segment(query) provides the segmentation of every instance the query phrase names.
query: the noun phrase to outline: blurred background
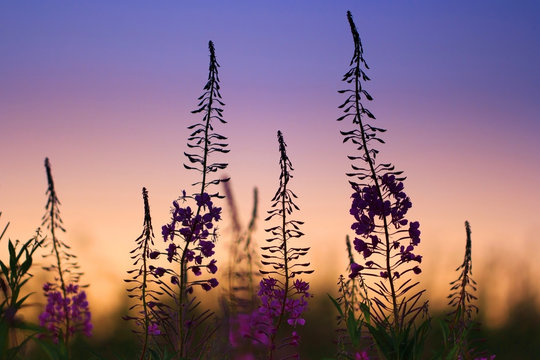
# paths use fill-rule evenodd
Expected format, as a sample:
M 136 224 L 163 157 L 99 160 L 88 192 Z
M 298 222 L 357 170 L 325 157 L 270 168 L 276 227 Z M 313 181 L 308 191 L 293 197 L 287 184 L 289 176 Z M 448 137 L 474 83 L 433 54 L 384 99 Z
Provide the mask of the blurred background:
M 533 1 L 376 2 L 304 0 L 293 2 L 207 1 L 203 3 L 131 1 L 127 3 L 50 1 L 0 2 L 0 207 L 2 224 L 11 221 L 6 237 L 27 240 L 40 224 L 46 200 L 44 158 L 49 156 L 67 232 L 61 236 L 79 256 L 95 321 L 94 346 L 120 340 L 119 314 L 125 311 L 127 299 L 123 280 L 130 265 L 129 253 L 142 229 L 143 213 L 141 187 L 148 187 L 157 246 L 163 246 L 159 228 L 168 221 L 171 204 L 196 178 L 182 167 L 189 126 L 200 119 L 192 113 L 207 78 L 209 40 L 215 41 L 227 124 L 215 126 L 218 132 L 229 137 L 230 153 L 218 161 L 225 160 L 241 218 L 245 225 L 251 213 L 251 188 L 259 187 L 261 219 L 269 206 L 279 178 L 277 130 L 282 130 L 295 171 L 291 186 L 299 196 L 297 219 L 305 221 L 302 243 L 311 246 L 310 261 L 316 272 L 310 279 L 315 296 L 310 319 L 321 325 L 305 327 L 306 335 L 329 338 L 328 329 L 335 315 L 326 299 L 346 266 L 344 236 L 351 233 L 350 188 L 346 178 L 354 148 L 343 142 L 338 130 L 350 130 L 350 124 L 336 122 L 343 97 L 338 94 L 354 48 L 345 13 L 351 10 L 361 36 L 372 80 L 365 86 L 375 99 L 368 107 L 377 116 L 376 126 L 386 128 L 380 161 L 391 161 L 408 176 L 404 188 L 414 203 L 408 218 L 421 221 L 423 266 L 421 280 L 434 313 L 444 312 L 450 281 L 457 276 L 454 270 L 462 260 L 465 242 L 464 220 L 471 222 L 473 245 L 473 276 L 479 282 L 480 314 L 490 347 L 504 360 L 504 347 L 524 350 L 523 359 L 540 352 L 538 281 L 540 273 L 537 208 L 539 201 L 540 153 L 538 149 L 540 97 L 540 5 Z M 225 265 L 232 231 L 225 203 L 218 260 Z M 333 354 L 332 342 L 307 341 L 314 354 Z M 36 269 L 33 284 L 37 288 L 50 276 Z M 259 220 L 255 238 L 262 243 L 265 225 Z M 37 289 L 35 315 L 44 300 Z M 6 245 L 0 244 L 0 258 L 7 257 Z M 124 341 L 133 341 L 127 332 Z

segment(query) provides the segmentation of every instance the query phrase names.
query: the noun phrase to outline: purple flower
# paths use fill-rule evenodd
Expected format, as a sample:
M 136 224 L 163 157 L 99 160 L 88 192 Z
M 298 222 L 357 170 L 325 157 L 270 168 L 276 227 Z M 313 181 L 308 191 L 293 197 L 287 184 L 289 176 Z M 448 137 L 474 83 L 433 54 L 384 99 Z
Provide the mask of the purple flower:
M 50 284 L 43 287 L 46 289 L 47 304 L 44 311 L 39 316 L 40 325 L 46 328 L 56 342 L 59 336 L 67 332 L 72 335 L 76 332 L 82 332 L 87 336 L 91 336 L 91 332 L 93 327 L 91 323 L 91 315 L 85 292 L 80 290 L 79 286 L 75 284 L 69 284 L 66 288 L 66 298 L 63 298 L 62 292 L 51 290 Z M 71 325 L 66 329 L 67 324 Z
M 159 277 L 163 276 L 166 271 L 164 268 L 160 267 L 155 268 L 152 266 L 150 266 L 150 270 L 153 270 L 153 273 L 158 277 Z
M 219 221 L 221 218 L 221 210 L 223 210 L 219 207 L 214 207 L 209 210 L 209 212 L 205 215 L 206 217 L 205 222 L 215 221 Z
M 351 272 L 349 275 L 349 276 L 351 279 L 357 277 L 359 274 L 364 268 L 363 266 L 355 263 L 351 263 L 350 268 L 351 266 Z
M 177 254 L 177 247 L 174 243 L 170 243 L 167 249 L 167 260 L 170 262 L 172 262 L 173 259 L 175 254 Z
M 212 207 L 212 204 L 210 196 L 206 193 L 202 193 L 195 196 L 195 199 L 197 203 L 197 206 L 201 207 L 205 207 L 206 206 L 210 208 Z
M 191 250 L 187 249 L 185 253 L 185 258 L 188 262 L 192 262 L 194 259 L 195 253 Z
M 297 279 L 293 284 L 294 287 L 298 293 L 302 293 L 308 295 L 307 291 L 309 290 L 309 283 L 304 281 L 300 279 Z
M 174 235 L 174 224 L 168 224 L 162 226 L 162 236 L 163 234 L 164 241 L 167 241 L 169 237 L 172 242 Z
M 415 221 L 416 222 L 411 222 L 409 225 L 409 235 L 411 239 L 412 244 L 416 246 L 417 245 L 420 243 L 420 237 L 419 222 Z
M 191 269 L 193 273 L 197 276 L 200 276 L 202 274 L 201 271 L 200 267 L 196 266 L 193 266 Z
M 211 286 L 210 284 L 206 283 L 202 283 L 201 286 L 205 291 L 210 291 L 212 287 Z
M 161 332 L 157 324 L 155 323 L 151 323 L 148 327 L 148 334 L 153 335 L 160 335 L 161 333 Z
M 209 257 L 213 255 L 214 253 L 213 248 L 216 246 L 210 241 L 199 240 L 199 244 L 201 252 L 205 257 Z
M 150 259 L 154 259 L 159 258 L 157 257 L 161 254 L 160 253 L 159 251 L 153 251 L 152 253 L 151 251 L 149 255 Z
M 207 266 L 208 270 L 213 274 L 215 274 L 216 273 L 218 269 L 216 265 L 215 265 L 217 261 L 214 258 Z

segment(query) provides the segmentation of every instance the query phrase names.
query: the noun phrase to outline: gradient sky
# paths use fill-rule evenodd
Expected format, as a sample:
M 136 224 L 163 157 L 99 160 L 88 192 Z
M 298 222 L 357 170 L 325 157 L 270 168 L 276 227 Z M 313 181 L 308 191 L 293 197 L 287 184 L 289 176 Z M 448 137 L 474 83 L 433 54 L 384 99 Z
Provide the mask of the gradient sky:
M 473 233 L 473 255 L 477 278 L 493 286 L 492 313 L 503 301 L 502 293 L 519 286 L 513 276 L 528 273 L 538 279 L 538 261 L 540 152 L 537 145 L 540 134 L 540 3 L 533 1 L 301 1 L 199 1 L 124 1 L 24 1 L 0 3 L 0 195 L 1 224 L 11 220 L 9 238 L 27 239 L 39 224 L 45 206 L 46 177 L 42 161 L 49 156 L 67 231 L 63 238 L 72 245 L 92 285 L 90 299 L 102 298 L 104 293 L 117 302 L 124 298 L 120 281 L 129 265 L 128 252 L 142 229 L 142 185 L 148 188 L 156 234 L 167 220 L 171 201 L 195 179 L 182 166 L 188 127 L 200 119 L 192 114 L 208 73 L 208 39 L 216 43 L 227 124 L 217 130 L 230 138 L 229 173 L 239 207 L 247 222 L 252 186 L 260 189 L 262 211 L 267 210 L 278 183 L 279 170 L 276 131 L 282 129 L 295 170 L 291 185 L 300 197 L 298 219 L 306 221 L 304 242 L 313 246 L 312 261 L 319 279 L 332 284 L 345 265 L 344 236 L 350 232 L 349 197 L 351 192 L 344 174 L 351 167 L 346 156 L 355 150 L 343 142 L 338 130 L 350 130 L 350 124 L 336 122 L 343 97 L 337 94 L 354 48 L 345 11 L 351 10 L 363 42 L 372 81 L 366 86 L 375 99 L 368 108 L 377 116 L 376 125 L 388 129 L 380 149 L 383 160 L 390 160 L 407 174 L 406 189 L 414 204 L 409 217 L 421 221 L 425 282 L 436 302 L 443 299 L 464 247 L 464 220 L 470 220 Z M 1 246 L 0 255 L 5 258 L 5 246 Z

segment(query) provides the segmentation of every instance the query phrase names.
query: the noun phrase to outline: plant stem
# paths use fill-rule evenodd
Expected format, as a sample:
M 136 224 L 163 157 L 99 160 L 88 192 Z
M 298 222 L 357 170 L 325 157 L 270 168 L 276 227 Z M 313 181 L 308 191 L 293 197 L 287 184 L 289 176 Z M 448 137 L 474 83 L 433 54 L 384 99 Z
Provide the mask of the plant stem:
M 361 71 L 360 66 L 360 44 L 358 44 L 356 57 L 358 56 L 355 69 L 355 95 L 356 115 L 360 129 L 362 141 L 362 145 L 365 153 L 365 160 L 368 162 L 372 176 L 377 192 L 377 194 L 381 203 L 384 201 L 374 164 L 367 146 L 367 141 L 361 118 L 361 111 L 360 96 L 362 89 L 360 81 L 360 75 Z M 382 217 L 384 229 L 386 247 L 385 251 L 386 269 L 390 286 L 392 300 L 394 320 L 393 323 L 394 328 L 398 331 L 401 327 L 401 321 L 400 323 L 395 289 L 392 276 L 390 260 L 391 245 L 390 244 L 390 236 L 386 217 L 383 213 Z

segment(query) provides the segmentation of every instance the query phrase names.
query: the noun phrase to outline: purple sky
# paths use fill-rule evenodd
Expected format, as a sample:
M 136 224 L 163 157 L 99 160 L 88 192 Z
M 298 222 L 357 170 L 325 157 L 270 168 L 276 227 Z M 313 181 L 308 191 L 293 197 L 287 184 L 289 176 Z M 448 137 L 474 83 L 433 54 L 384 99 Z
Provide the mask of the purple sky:
M 321 278 L 332 282 L 342 269 L 334 264 L 345 263 L 342 241 L 352 222 L 348 212 L 350 191 L 344 174 L 351 166 L 345 156 L 355 151 L 342 143 L 339 131 L 351 126 L 337 121 L 342 75 L 347 71 L 353 45 L 345 13 L 351 10 L 360 33 L 373 80 L 366 86 L 375 99 L 369 107 L 377 117 L 377 126 L 387 128 L 380 154 L 407 174 L 406 189 L 413 202 L 411 217 L 421 221 L 426 268 L 431 270 L 427 285 L 436 293 L 446 291 L 452 270 L 462 258 L 465 219 L 471 221 L 477 270 L 502 254 L 519 264 L 530 262 L 534 276 L 540 274 L 529 254 L 537 244 L 540 165 L 537 141 L 540 134 L 540 3 L 533 1 L 339 1 L 189 2 L 172 1 L 88 2 L 49 1 L 1 2 L 0 9 L 0 207 L 2 222 L 11 221 L 9 237 L 26 239 L 39 224 L 45 202 L 46 179 L 42 159 L 50 157 L 68 233 L 65 239 L 74 245 L 89 279 L 124 276 L 128 255 L 142 223 L 141 186 L 148 186 L 156 230 L 167 220 L 170 202 L 194 179 L 182 167 L 188 125 L 199 120 L 191 112 L 206 80 L 208 64 L 208 40 L 214 40 L 220 71 L 227 124 L 218 129 L 230 139 L 229 173 L 241 211 L 247 221 L 252 186 L 260 187 L 261 212 L 267 210 L 279 176 L 276 130 L 282 130 L 296 171 L 292 186 L 300 197 L 298 218 L 306 221 L 304 242 L 313 246 L 312 260 Z M 114 290 L 116 282 L 102 284 Z M 329 254 L 337 261 L 327 264 Z

